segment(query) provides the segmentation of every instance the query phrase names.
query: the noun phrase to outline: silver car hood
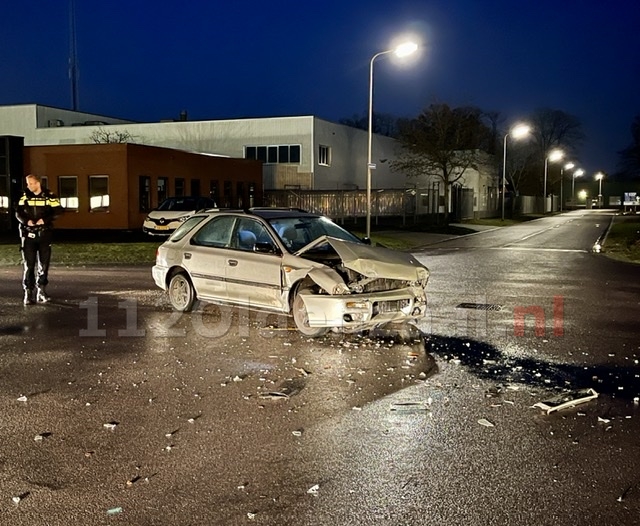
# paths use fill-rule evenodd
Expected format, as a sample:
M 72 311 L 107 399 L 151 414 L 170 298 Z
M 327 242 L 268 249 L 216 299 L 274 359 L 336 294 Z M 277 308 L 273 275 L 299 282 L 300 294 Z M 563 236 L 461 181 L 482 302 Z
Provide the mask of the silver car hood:
M 330 244 L 340 257 L 344 266 L 369 278 L 380 278 L 412 281 L 428 279 L 429 271 L 410 254 L 389 249 L 365 244 L 349 242 L 324 235 L 318 238 L 295 253 L 296 256 L 300 256 L 316 247 L 326 243 Z

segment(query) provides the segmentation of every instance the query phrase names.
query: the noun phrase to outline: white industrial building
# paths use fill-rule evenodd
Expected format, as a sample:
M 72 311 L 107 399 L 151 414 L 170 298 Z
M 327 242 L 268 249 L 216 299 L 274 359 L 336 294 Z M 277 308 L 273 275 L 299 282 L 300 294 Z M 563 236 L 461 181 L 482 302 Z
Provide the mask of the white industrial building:
M 302 116 L 224 120 L 191 121 L 185 120 L 149 123 L 140 123 L 35 104 L 0 106 L 0 134 L 23 137 L 25 146 L 93 144 L 92 134 L 101 131 L 128 133 L 132 143 L 186 150 L 205 154 L 263 160 L 263 190 L 320 190 L 329 191 L 364 190 L 367 185 L 367 131 L 333 123 L 311 116 Z M 398 156 L 400 147 L 397 141 L 388 137 L 374 134 L 372 146 L 374 169 L 372 179 L 372 189 L 435 188 L 435 180 L 427 177 L 419 181 L 394 172 L 389 163 Z M 473 195 L 472 204 L 464 205 L 464 216 L 487 215 L 495 210 L 497 186 L 495 170 L 488 165 L 486 171 L 469 170 L 465 173 L 463 185 L 467 195 Z M 416 199 L 416 213 L 426 212 L 429 200 Z M 444 203 L 439 202 L 437 209 L 441 209 Z

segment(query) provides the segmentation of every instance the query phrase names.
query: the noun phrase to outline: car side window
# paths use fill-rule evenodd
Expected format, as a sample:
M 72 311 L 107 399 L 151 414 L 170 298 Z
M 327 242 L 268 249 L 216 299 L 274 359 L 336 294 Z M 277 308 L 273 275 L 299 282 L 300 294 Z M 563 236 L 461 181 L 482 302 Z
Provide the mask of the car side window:
M 190 242 L 195 245 L 223 248 L 231 246 L 232 234 L 234 225 L 236 218 L 233 216 L 214 217 L 194 234 Z
M 240 218 L 236 226 L 236 232 L 232 240 L 232 247 L 241 250 L 250 251 L 254 251 L 256 243 L 266 243 L 271 245 L 275 249 L 275 245 L 267 230 L 262 224 L 255 220 L 250 218 Z

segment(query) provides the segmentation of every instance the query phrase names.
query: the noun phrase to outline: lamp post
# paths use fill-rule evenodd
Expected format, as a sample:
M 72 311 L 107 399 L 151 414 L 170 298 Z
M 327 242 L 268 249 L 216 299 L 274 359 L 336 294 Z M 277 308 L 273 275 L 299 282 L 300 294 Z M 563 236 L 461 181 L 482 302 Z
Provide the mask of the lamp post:
M 575 171 L 574 172 L 572 176 L 572 202 L 575 207 L 575 178 L 584 175 L 584 171 L 585 170 L 579 169 Z
M 413 42 L 406 42 L 391 49 L 377 53 L 370 59 L 369 78 L 369 97 L 368 120 L 368 144 L 367 167 L 367 189 L 366 196 L 367 200 L 366 221 L 366 236 L 370 239 L 371 213 L 371 203 L 372 171 L 376 166 L 372 162 L 372 132 L 373 110 L 373 68 L 375 59 L 383 55 L 392 53 L 401 58 L 412 54 L 418 49 L 418 45 Z
M 564 152 L 558 149 L 554 149 L 545 157 L 544 170 L 544 178 L 543 201 L 543 214 L 547 213 L 546 212 L 546 200 L 547 188 L 548 166 L 548 161 L 554 162 L 560 160 L 564 157 Z
M 522 138 L 529 134 L 530 130 L 529 126 L 525 124 L 517 124 L 504 136 L 503 153 L 503 166 L 502 189 L 502 213 L 501 218 L 503 222 L 505 218 L 506 181 L 506 167 L 507 145 L 507 138 L 510 136 L 515 139 Z
M 566 164 L 561 168 L 561 173 L 560 200 L 560 210 L 562 213 L 563 209 L 563 174 L 565 169 L 568 170 L 575 168 L 575 164 L 571 162 L 570 162 Z
M 599 181 L 598 203 L 598 208 L 602 208 L 603 203 L 602 202 L 602 181 L 605 175 L 601 172 L 599 172 L 595 174 L 595 179 Z

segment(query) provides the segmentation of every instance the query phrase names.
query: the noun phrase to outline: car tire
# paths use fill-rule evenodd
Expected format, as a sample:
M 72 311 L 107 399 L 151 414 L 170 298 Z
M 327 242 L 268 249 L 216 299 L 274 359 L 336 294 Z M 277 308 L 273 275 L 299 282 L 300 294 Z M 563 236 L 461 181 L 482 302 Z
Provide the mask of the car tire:
M 188 277 L 184 272 L 178 272 L 171 277 L 168 288 L 169 299 L 172 306 L 175 310 L 182 312 L 189 312 L 192 310 L 196 300 L 196 293 L 191 282 Z
M 292 313 L 297 330 L 302 334 L 309 337 L 319 337 L 325 334 L 329 330 L 325 327 L 310 327 L 308 323 L 308 314 L 303 300 L 300 294 L 313 291 L 310 287 L 300 287 L 296 293 L 292 305 Z

